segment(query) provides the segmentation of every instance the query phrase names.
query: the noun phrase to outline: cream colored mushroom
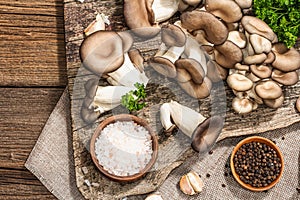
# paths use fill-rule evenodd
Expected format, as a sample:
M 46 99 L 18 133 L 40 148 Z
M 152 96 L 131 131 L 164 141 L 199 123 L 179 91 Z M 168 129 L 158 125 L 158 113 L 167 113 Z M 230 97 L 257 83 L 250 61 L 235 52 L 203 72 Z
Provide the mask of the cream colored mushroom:
M 253 48 L 256 54 L 266 53 L 267 54 L 271 51 L 272 47 L 272 45 L 271 41 L 265 38 L 264 37 L 257 34 L 251 34 L 250 37 L 250 41 Z
M 227 78 L 227 82 L 228 86 L 234 90 L 239 91 L 246 91 L 251 89 L 253 85 L 253 82 L 249 79 L 243 75 L 235 73 L 230 75 Z
M 232 42 L 240 48 L 241 48 L 241 49 L 246 47 L 247 40 L 245 35 L 243 35 L 245 34 L 238 31 L 230 31 L 228 35 L 227 41 L 228 40 Z
M 275 99 L 279 98 L 282 94 L 282 90 L 280 86 L 275 82 L 271 80 L 265 80 L 267 81 L 262 81 L 258 83 L 255 87 L 255 91 L 257 95 L 263 99 Z
M 256 106 L 254 102 L 253 102 L 247 98 L 241 98 L 235 97 L 232 101 L 232 106 L 235 112 L 237 112 L 239 114 L 245 114 L 249 113 L 253 110 L 254 110 Z

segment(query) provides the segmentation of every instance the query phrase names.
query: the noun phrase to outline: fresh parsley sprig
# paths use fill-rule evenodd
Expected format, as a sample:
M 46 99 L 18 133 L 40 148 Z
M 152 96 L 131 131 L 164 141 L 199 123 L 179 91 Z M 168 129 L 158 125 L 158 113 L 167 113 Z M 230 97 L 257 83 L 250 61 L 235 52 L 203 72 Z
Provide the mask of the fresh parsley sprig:
M 145 101 L 146 95 L 145 88 L 144 84 L 136 83 L 133 85 L 138 89 L 129 91 L 128 93 L 122 96 L 121 100 L 121 104 L 125 107 L 131 112 L 133 111 L 137 111 L 141 109 L 146 106 L 146 102 Z
M 278 36 L 278 40 L 285 43 L 288 48 L 289 48 L 295 45 L 297 39 L 300 34 L 300 0 L 254 0 L 253 4 L 254 12 L 256 16 L 266 22 Z

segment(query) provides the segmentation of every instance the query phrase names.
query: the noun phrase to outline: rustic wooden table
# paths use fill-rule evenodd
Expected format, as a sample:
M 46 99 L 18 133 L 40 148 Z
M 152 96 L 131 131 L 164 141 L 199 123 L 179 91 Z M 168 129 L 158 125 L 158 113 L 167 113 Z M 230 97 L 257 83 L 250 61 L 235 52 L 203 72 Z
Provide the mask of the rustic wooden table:
M 24 166 L 26 159 L 34 146 L 45 123 L 63 91 L 67 83 L 65 57 L 63 15 L 63 0 L 45 0 L 41 1 L 25 0 L 0 0 L 0 114 L 0 199 L 56 199 L 39 181 L 36 177 L 29 172 Z

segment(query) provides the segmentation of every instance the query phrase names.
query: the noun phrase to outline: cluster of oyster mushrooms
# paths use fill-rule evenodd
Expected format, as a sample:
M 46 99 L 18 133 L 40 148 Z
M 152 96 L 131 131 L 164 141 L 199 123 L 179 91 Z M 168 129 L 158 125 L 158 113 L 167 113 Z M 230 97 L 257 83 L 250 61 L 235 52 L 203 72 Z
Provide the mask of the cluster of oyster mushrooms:
M 124 13 L 127 25 L 140 37 L 151 38 L 161 32 L 162 38 L 162 44 L 158 52 L 150 62 L 151 66 L 160 73 L 178 80 L 179 85 L 191 96 L 197 98 L 204 98 L 208 96 L 212 83 L 221 79 L 226 80 L 236 96 L 232 102 L 233 107 L 236 112 L 241 114 L 248 113 L 257 108 L 259 104 L 264 104 L 272 108 L 279 108 L 283 103 L 284 99 L 282 87 L 297 84 L 299 76 L 297 71 L 300 67 L 300 55 L 297 50 L 293 48 L 287 49 L 283 43 L 278 43 L 277 36 L 267 24 L 258 18 L 246 15 L 252 5 L 252 0 L 175 0 L 168 1 L 161 0 L 124 0 Z M 179 10 L 181 19 L 174 24 L 160 27 L 159 24 L 169 19 Z M 200 46 L 208 53 L 211 59 L 207 59 L 199 50 Z M 187 37 L 179 37 L 180 33 L 175 27 L 182 31 Z M 165 38 L 166 32 L 174 38 Z

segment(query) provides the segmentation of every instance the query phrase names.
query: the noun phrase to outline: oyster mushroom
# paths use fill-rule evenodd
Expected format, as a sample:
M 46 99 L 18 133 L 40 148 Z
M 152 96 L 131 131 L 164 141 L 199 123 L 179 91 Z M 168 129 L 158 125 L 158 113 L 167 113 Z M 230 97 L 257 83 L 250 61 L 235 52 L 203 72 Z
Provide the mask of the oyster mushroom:
M 160 28 L 158 25 L 158 23 L 165 21 L 174 15 L 178 11 L 179 0 L 124 0 L 124 15 L 127 26 L 138 36 L 144 38 L 151 38 L 155 36 L 160 32 Z
M 186 135 L 192 139 L 192 143 L 191 145 L 194 150 L 202 154 L 209 152 L 215 143 L 221 132 L 223 125 L 223 118 L 219 116 L 213 116 L 206 118 L 199 113 L 187 107 L 182 105 L 175 101 L 171 101 L 171 102 L 163 104 L 160 109 L 160 116 L 161 122 L 165 130 L 169 131 L 173 129 L 175 125 Z
M 255 87 L 255 91 L 257 95 L 263 99 L 275 99 L 279 98 L 282 94 L 282 90 L 280 86 L 275 82 L 271 80 L 265 80 L 267 81 L 262 81 L 258 83 Z
M 227 77 L 227 83 L 229 87 L 236 91 L 245 91 L 250 90 L 253 86 L 253 82 L 249 79 L 243 75 L 242 74 L 234 73 Z
M 281 105 L 282 107 L 282 105 L 284 101 L 284 95 L 282 94 L 279 98 L 273 99 L 264 99 L 263 101 L 266 106 L 267 104 L 267 106 L 272 108 L 275 109 L 279 108 Z
M 180 17 L 182 25 L 182 27 L 187 29 L 188 31 L 203 30 L 205 33 L 205 37 L 207 41 L 216 45 L 221 44 L 227 39 L 228 33 L 227 27 L 219 20 L 212 14 L 205 11 L 195 10 L 191 11 L 189 11 L 182 13 Z
M 243 54 L 240 48 L 230 41 L 226 40 L 223 44 L 214 46 L 215 50 L 214 52 L 215 56 L 216 62 L 225 68 L 234 68 L 234 65 L 237 63 L 241 62 L 243 58 Z
M 272 70 L 270 66 L 264 65 L 250 65 L 250 68 L 251 72 L 259 78 L 262 79 L 269 78 L 271 76 L 272 72 Z
M 296 70 L 300 68 L 300 55 L 298 51 L 294 48 L 293 47 L 289 49 L 282 43 L 276 43 L 278 44 L 274 44 L 272 50 L 275 55 L 275 59 L 273 63 L 272 64 L 273 67 L 279 70 L 284 72 L 288 72 Z
M 236 113 L 237 112 L 239 114 L 245 114 L 249 113 L 257 107 L 258 106 L 254 104 L 256 103 L 247 98 L 243 98 L 235 97 L 232 101 L 232 106 Z
M 232 42 L 241 49 L 246 47 L 247 40 L 245 35 L 241 32 L 237 31 L 230 31 L 228 35 L 227 41 L 228 40 Z
M 271 51 L 272 47 L 272 45 L 271 41 L 265 38 L 264 37 L 257 34 L 251 34 L 249 37 L 250 42 L 256 54 L 266 53 L 267 54 Z
M 114 108 L 121 104 L 121 97 L 133 89 L 131 87 L 119 86 L 98 86 L 98 79 L 90 79 L 86 82 L 85 87 L 86 95 L 83 102 L 81 109 L 81 116 L 84 121 L 88 123 L 91 123 L 97 120 L 101 114 Z
M 220 18 L 224 21 L 228 23 L 236 22 L 240 20 L 242 17 L 243 16 L 242 13 L 241 9 L 237 3 L 231 0 L 206 0 L 205 7 L 208 12 Z
M 261 53 L 261 54 L 248 55 L 248 56 L 243 59 L 245 60 L 243 60 L 245 64 L 249 65 L 256 64 L 260 64 L 264 62 L 267 58 L 267 55 L 265 53 Z
M 288 86 L 296 84 L 299 80 L 299 76 L 297 71 L 286 72 L 286 73 L 279 70 L 274 69 L 271 76 L 272 79 L 283 85 Z
M 163 75 L 171 78 L 175 78 L 176 76 L 176 71 L 174 63 L 182 54 L 184 50 L 184 46 L 186 42 L 186 36 L 185 34 L 178 26 L 169 24 L 169 25 L 163 27 L 161 34 L 162 38 L 162 43 L 158 51 L 154 57 L 150 59 L 148 63 L 152 67 L 158 72 Z
M 252 0 L 235 0 L 235 1 L 242 9 L 246 9 L 251 7 L 252 5 Z

